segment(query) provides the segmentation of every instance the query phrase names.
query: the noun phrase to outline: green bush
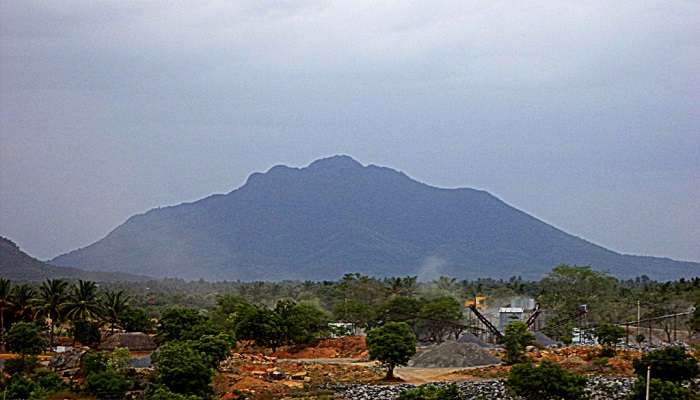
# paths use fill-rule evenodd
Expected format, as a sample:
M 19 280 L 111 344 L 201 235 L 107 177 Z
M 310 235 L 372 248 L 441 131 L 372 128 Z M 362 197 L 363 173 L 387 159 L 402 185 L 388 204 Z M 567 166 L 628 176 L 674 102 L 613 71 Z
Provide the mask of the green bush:
M 232 346 L 232 338 L 225 334 L 221 334 L 217 335 L 204 335 L 198 340 L 190 342 L 191 346 L 197 351 L 203 354 L 212 368 L 217 368 L 220 362 L 226 359 Z
M 539 367 L 529 363 L 513 365 L 506 385 L 516 394 L 527 400 L 559 400 L 563 399 L 572 400 L 583 399 L 586 380 L 584 377 L 574 374 L 564 370 L 558 365 L 552 362 L 544 361 Z
M 696 400 L 700 398 L 697 394 L 693 394 L 690 389 L 685 388 L 678 383 L 670 381 L 666 381 L 652 378 L 650 382 L 650 398 L 656 400 Z M 631 400 L 644 400 L 646 397 L 646 379 L 638 378 L 635 383 L 628 398 Z
M 651 364 L 651 375 L 653 379 L 657 379 L 665 381 L 679 382 L 689 380 L 696 377 L 700 374 L 700 370 L 697 360 L 685 351 L 684 347 L 678 346 L 673 346 L 652 351 L 646 354 L 640 359 L 634 360 L 633 365 L 636 374 L 641 378 L 646 378 L 647 366 Z
M 32 372 L 39 364 L 37 356 L 27 356 L 22 358 L 10 359 L 5 361 L 4 370 L 7 374 L 13 375 L 21 373 L 28 374 Z
M 214 334 L 218 333 L 212 323 L 204 315 L 200 314 L 197 310 L 185 308 L 174 307 L 166 310 L 162 313 L 157 330 L 157 339 L 159 343 L 178 340 L 195 340 L 205 334 Z
M 404 391 L 399 395 L 399 400 L 461 400 L 465 398 L 459 391 L 457 386 L 454 384 L 444 387 L 433 385 L 426 385 Z
M 44 389 L 48 392 L 54 392 L 62 390 L 66 388 L 65 384 L 61 377 L 56 373 L 52 371 L 46 369 L 42 369 L 35 372 L 34 379 L 39 386 Z
M 106 371 L 95 372 L 88 375 L 86 381 L 86 391 L 99 399 L 110 400 L 120 400 L 125 398 L 126 393 L 131 386 L 132 382 L 127 379 L 121 374 L 111 369 L 104 370 Z
M 30 397 L 32 392 L 40 388 L 38 384 L 32 381 L 24 375 L 18 374 L 14 374 L 10 380 L 5 390 L 5 398 L 9 400 L 25 400 Z
M 210 365 L 210 361 L 201 353 L 194 348 L 190 342 L 173 341 L 161 346 L 152 356 L 156 369 L 156 383 L 166 386 L 169 390 L 181 394 L 194 395 L 206 397 L 212 393 L 211 382 L 214 372 Z
M 378 360 L 387 366 L 387 379 L 393 379 L 393 371 L 396 366 L 405 365 L 408 361 L 416 352 L 416 338 L 408 325 L 403 322 L 390 322 L 381 327 L 373 329 L 369 332 L 366 339 L 369 350 L 369 355 L 371 360 Z
M 92 350 L 83 354 L 80 360 L 80 369 L 83 376 L 86 376 L 92 373 L 97 372 L 102 372 L 108 370 L 108 364 L 109 360 L 107 354 Z
M 92 322 L 84 320 L 77 320 L 73 322 L 72 334 L 75 340 L 86 346 L 95 347 L 100 344 L 101 338 L 101 334 L 98 325 Z
M 5 343 L 8 350 L 19 354 L 23 357 L 29 355 L 38 355 L 42 353 L 48 345 L 48 341 L 41 336 L 39 327 L 35 323 L 21 322 L 15 322 L 5 336 Z
M 144 309 L 131 307 L 124 312 L 125 313 L 121 316 L 120 321 L 124 329 L 128 332 L 139 332 L 150 333 L 154 331 L 155 325 Z
M 520 321 L 513 321 L 506 326 L 504 335 L 501 340 L 505 347 L 506 351 L 505 364 L 512 364 L 520 363 L 528 361 L 525 352 L 527 346 L 534 344 L 535 340 L 534 335 L 527 330 L 526 324 Z
M 187 395 L 175 393 L 162 386 L 158 386 L 146 392 L 145 399 L 148 400 L 202 400 L 202 397 L 194 395 Z

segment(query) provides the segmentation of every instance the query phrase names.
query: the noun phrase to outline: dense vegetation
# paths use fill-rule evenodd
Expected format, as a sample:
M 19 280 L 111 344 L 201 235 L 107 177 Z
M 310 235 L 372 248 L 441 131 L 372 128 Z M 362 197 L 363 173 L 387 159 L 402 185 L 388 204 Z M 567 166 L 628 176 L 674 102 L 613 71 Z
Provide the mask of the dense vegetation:
M 44 398 L 47 394 L 68 390 L 57 377 L 39 366 L 36 356 L 55 343 L 57 337 L 69 336 L 75 341 L 96 348 L 104 336 L 119 330 L 153 332 L 160 347 L 153 355 L 155 374 L 144 388 L 149 399 L 171 398 L 192 399 L 208 398 L 213 393 L 211 383 L 219 364 L 238 340 L 273 349 L 283 345 L 304 346 L 332 333 L 331 321 L 345 321 L 367 330 L 370 357 L 386 364 L 389 378 L 395 366 L 402 365 L 414 354 L 417 340 L 436 342 L 459 335 L 470 324 L 461 302 L 483 293 L 492 306 L 500 306 L 514 296 L 534 296 L 546 312 L 548 322 L 558 323 L 577 310 L 580 304 L 588 304 L 587 324 L 595 327 L 598 340 L 612 351 L 624 332 L 613 323 L 636 318 L 636 298 L 642 302 L 642 317 L 688 311 L 700 298 L 700 278 L 661 283 L 642 278 L 629 281 L 620 281 L 587 268 L 559 266 L 540 282 L 530 282 L 515 278 L 505 281 L 484 280 L 462 281 L 444 277 L 430 282 L 418 282 L 415 277 L 379 279 L 351 273 L 338 282 L 215 283 L 168 280 L 126 284 L 80 281 L 47 280 L 39 285 L 14 283 L 0 277 L 0 335 L 7 350 L 18 353 L 21 357 L 6 362 L 5 369 L 13 377 L 2 380 L 0 386 L 10 398 Z M 556 396 L 566 392 L 575 397 L 581 382 L 549 365 L 531 366 L 525 364 L 524 350 L 534 340 L 523 323 L 515 321 L 508 324 L 503 341 L 507 355 L 506 362 L 514 364 L 511 389 L 526 396 L 528 392 L 544 396 L 543 385 L 531 385 L 546 376 L 551 377 L 548 388 Z M 70 388 L 102 398 L 121 398 L 138 383 L 128 375 L 122 348 L 109 353 L 87 353 L 82 360 L 82 386 Z M 641 378 L 647 365 L 652 365 L 652 391 L 677 395 L 687 389 L 683 384 L 699 374 L 695 359 L 683 358 L 684 351 L 671 349 L 652 353 L 635 364 Z M 696 330 L 700 327 L 697 310 L 678 321 L 684 329 Z M 551 333 L 565 339 L 572 322 L 558 325 Z M 669 299 L 661 305 L 645 300 Z M 419 396 L 430 396 L 432 388 Z M 666 328 L 662 320 L 656 327 Z

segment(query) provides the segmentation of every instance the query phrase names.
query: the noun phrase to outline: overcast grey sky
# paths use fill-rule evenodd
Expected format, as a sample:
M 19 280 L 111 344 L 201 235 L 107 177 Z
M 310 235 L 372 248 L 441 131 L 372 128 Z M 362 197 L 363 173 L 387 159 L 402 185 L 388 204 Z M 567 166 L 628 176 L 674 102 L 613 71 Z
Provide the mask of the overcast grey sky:
M 12 238 L 31 254 L 44 259 L 98 240 L 132 214 L 235 189 L 252 173 L 281 163 L 300 167 L 321 156 L 346 152 L 362 162 L 393 166 L 422 181 L 442 187 L 479 187 L 562 229 L 618 251 L 700 261 L 700 2 L 696 1 L 367 1 L 299 1 L 127 2 L 1 0 L 0 13 L 0 234 Z

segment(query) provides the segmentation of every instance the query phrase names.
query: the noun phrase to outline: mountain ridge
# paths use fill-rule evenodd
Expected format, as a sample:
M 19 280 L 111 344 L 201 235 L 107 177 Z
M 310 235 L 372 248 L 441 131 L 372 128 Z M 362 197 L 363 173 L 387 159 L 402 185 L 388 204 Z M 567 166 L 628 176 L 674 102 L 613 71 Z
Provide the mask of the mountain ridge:
M 0 236 L 0 275 L 1 277 L 17 281 L 40 281 L 59 278 L 68 279 L 81 279 L 102 282 L 129 281 L 138 281 L 151 278 L 143 276 L 117 272 L 105 272 L 87 271 L 70 267 L 60 267 L 48 265 L 22 251 L 18 245 L 10 239 Z
M 317 160 L 302 168 L 276 165 L 264 173 L 252 173 L 243 185 L 227 193 L 211 195 L 192 202 L 157 208 L 133 216 L 102 239 L 88 246 L 57 257 L 49 262 L 56 265 L 69 265 L 106 271 L 148 271 L 149 275 L 215 279 L 334 279 L 346 272 L 359 272 L 382 276 L 419 274 L 427 260 L 440 260 L 432 273 L 466 278 L 523 276 L 535 279 L 560 263 L 589 265 L 621 277 L 644 275 L 660 279 L 699 275 L 700 264 L 655 257 L 620 254 L 568 233 L 513 207 L 486 191 L 469 188 L 439 188 L 420 182 L 397 170 L 369 164 L 365 166 L 346 154 Z

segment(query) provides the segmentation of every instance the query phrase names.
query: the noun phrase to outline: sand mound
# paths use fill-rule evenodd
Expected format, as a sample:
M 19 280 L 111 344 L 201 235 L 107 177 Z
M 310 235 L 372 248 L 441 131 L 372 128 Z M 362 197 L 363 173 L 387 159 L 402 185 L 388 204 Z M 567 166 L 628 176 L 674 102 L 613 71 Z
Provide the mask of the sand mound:
M 500 360 L 476 344 L 470 343 L 461 343 L 450 341 L 427 349 L 419 353 L 409 362 L 409 366 L 421 368 L 455 368 L 476 366 L 494 364 L 500 363 Z

